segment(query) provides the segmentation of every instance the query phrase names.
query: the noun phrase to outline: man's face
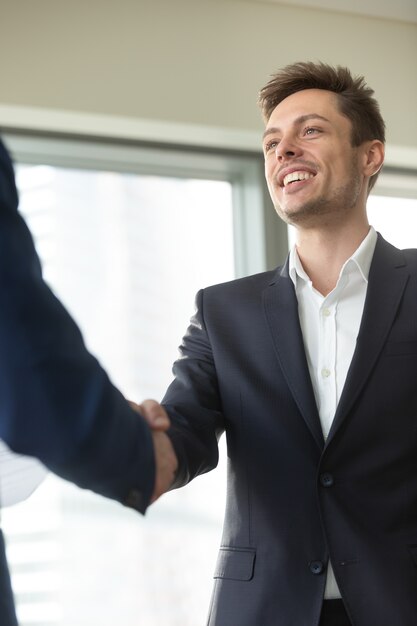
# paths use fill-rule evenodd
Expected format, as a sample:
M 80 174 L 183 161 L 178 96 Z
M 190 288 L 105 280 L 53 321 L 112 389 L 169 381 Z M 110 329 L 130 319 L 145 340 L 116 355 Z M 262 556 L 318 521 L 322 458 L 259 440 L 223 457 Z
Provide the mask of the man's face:
M 263 144 L 265 160 L 265 173 L 270 194 L 278 214 L 287 222 L 295 225 L 309 227 L 344 218 L 359 208 L 361 198 L 366 198 L 365 182 L 361 170 L 363 150 L 351 146 L 351 123 L 338 109 L 337 96 L 330 91 L 309 89 L 291 95 L 278 104 L 272 113 L 266 127 Z

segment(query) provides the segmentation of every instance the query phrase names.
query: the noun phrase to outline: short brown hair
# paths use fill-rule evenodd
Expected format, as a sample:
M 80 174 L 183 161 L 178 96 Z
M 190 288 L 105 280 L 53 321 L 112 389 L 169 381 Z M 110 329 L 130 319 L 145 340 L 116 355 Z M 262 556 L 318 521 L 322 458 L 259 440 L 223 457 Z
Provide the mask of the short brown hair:
M 321 89 L 333 92 L 337 95 L 340 112 L 351 121 L 352 127 L 351 141 L 353 146 L 360 146 L 364 141 L 377 139 L 385 144 L 385 124 L 380 112 L 379 104 L 373 96 L 374 92 L 366 83 L 363 76 L 353 77 L 348 68 L 339 66 L 334 67 L 324 63 L 298 62 L 286 66 L 273 75 L 271 79 L 260 92 L 258 102 L 262 112 L 265 122 L 267 122 L 276 106 L 286 98 L 294 93 L 307 89 Z M 369 180 L 369 190 L 376 183 L 377 174 Z

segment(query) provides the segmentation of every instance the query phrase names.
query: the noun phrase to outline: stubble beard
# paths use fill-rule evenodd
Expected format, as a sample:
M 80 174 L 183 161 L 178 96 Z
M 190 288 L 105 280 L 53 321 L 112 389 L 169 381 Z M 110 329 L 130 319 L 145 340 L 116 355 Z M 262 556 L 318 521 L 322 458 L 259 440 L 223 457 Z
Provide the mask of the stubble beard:
M 327 221 L 337 222 L 345 219 L 350 210 L 356 206 L 360 192 L 362 182 L 359 173 L 357 161 L 353 156 L 351 163 L 350 169 L 347 174 L 346 183 L 333 190 L 333 192 L 330 196 L 324 193 L 320 196 L 306 201 L 292 210 L 286 211 L 282 209 L 278 202 L 274 204 L 277 213 L 285 223 L 295 226 L 312 227 Z

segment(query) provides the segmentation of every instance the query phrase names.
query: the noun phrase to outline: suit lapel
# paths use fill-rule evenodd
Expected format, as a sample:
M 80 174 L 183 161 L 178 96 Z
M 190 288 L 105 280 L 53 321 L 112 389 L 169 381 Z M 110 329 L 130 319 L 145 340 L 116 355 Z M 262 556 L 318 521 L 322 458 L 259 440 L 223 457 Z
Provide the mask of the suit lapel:
M 296 403 L 304 419 L 320 450 L 324 447 L 324 441 L 306 358 L 301 328 L 299 323 L 298 306 L 294 287 L 288 272 L 288 260 L 286 265 L 271 284 L 264 290 L 264 305 L 267 322 L 271 333 L 274 347 L 284 377 Z
M 366 383 L 380 353 L 394 320 L 409 276 L 403 253 L 389 244 L 379 235 L 370 270 L 367 294 L 355 350 L 335 416 L 327 441 L 328 444 L 340 426 Z

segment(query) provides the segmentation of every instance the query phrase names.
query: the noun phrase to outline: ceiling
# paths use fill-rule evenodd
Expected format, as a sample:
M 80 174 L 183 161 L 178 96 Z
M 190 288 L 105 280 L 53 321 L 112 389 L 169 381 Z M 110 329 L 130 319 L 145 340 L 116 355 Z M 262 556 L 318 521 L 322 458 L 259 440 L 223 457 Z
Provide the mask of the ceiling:
M 254 0 L 258 2 L 266 2 L 308 8 L 324 9 L 347 13 L 404 21 L 417 24 L 417 0 Z

